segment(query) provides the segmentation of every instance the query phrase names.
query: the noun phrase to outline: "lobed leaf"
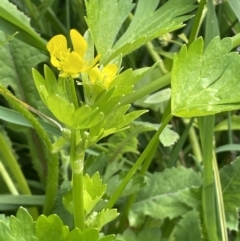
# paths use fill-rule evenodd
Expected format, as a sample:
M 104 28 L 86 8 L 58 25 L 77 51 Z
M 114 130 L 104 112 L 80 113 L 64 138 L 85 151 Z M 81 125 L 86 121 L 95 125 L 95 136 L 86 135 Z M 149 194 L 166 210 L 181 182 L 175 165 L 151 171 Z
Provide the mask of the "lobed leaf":
M 102 1 L 96 0 L 87 0 L 85 1 L 87 13 L 86 21 L 89 27 L 93 37 L 98 53 L 100 53 L 103 57 L 106 53 L 113 45 L 117 35 L 124 21 L 128 16 L 134 5 L 128 0 L 106 0 Z M 111 11 L 108 10 L 111 9 Z
M 204 42 L 202 38 L 199 38 L 193 42 L 189 48 L 183 46 L 178 54 L 174 58 L 174 62 L 172 72 L 172 103 L 171 101 L 172 113 L 176 116 L 185 117 L 189 117 L 211 115 L 221 112 L 235 110 L 240 108 L 239 95 L 240 88 L 239 79 L 240 71 L 239 67 L 240 63 L 240 56 L 236 53 L 230 52 L 232 47 L 232 42 L 230 38 L 219 39 L 219 37 L 215 37 L 207 46 L 204 46 Z
M 133 205 L 129 217 L 129 221 L 131 225 L 136 226 L 144 222 L 144 217 L 149 216 L 153 218 L 161 220 L 167 217 L 171 219 L 180 216 L 184 214 L 188 211 L 192 209 L 199 209 L 201 196 L 199 189 L 194 190 L 192 187 L 201 185 L 201 177 L 197 173 L 190 169 L 187 169 L 180 167 L 171 169 L 166 169 L 161 173 L 155 173 L 149 178 L 148 183 L 139 193 L 136 201 Z
M 16 240 L 33 241 L 37 241 L 37 237 L 34 235 L 36 234 L 35 225 L 31 216 L 30 215 L 24 208 L 20 207 L 18 211 L 17 210 L 16 218 L 15 216 L 11 216 L 10 218 L 10 222 L 11 234 Z
M 171 0 L 166 3 L 161 7 L 155 11 L 160 0 L 153 0 L 150 2 L 144 0 L 140 0 L 137 5 L 135 13 L 130 24 L 128 28 L 125 32 L 119 39 L 111 49 L 109 46 L 108 52 L 104 53 L 102 62 L 108 62 L 120 54 L 125 55 L 133 51 L 155 38 L 172 31 L 181 28 L 183 25 L 183 21 L 184 21 L 190 18 L 190 16 L 185 14 L 189 12 L 195 8 L 193 0 Z

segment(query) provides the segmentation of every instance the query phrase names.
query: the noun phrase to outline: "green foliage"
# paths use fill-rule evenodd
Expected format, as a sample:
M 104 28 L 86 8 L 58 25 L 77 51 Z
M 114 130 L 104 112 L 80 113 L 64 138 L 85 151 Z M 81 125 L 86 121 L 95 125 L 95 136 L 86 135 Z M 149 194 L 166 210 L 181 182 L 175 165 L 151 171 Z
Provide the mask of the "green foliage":
M 199 241 L 203 241 L 203 236 L 200 226 L 201 228 L 200 222 L 199 215 L 197 211 L 193 210 L 186 213 L 186 214 L 182 216 L 182 218 L 176 227 L 174 231 L 174 236 L 175 240 L 183 240 L 190 241 L 194 240 Z
M 238 190 L 240 181 L 240 177 L 239 173 L 240 169 L 240 158 L 235 159 L 230 165 L 224 166 L 220 171 L 221 181 L 223 192 L 223 197 L 225 209 L 226 219 L 228 228 L 232 230 L 238 230 L 238 213 L 240 197 Z
M 239 239 L 239 156 L 239 117 L 239 55 L 233 51 L 240 43 L 239 1 L 151 0 L 74 0 L 70 1 L 24 0 L 2 0 L 0 4 L 0 29 L 1 77 L 0 93 L 4 98 L 0 98 L 1 131 L 0 136 L 0 211 L 6 215 L 0 215 L 0 240 L 8 241 L 23 240 L 102 241 L 189 240 L 234 241 Z M 94 62 L 95 68 L 80 74 L 77 79 L 56 77 L 65 63 L 70 69 L 82 65 L 80 57 L 88 67 L 95 57 L 95 51 L 101 55 L 99 64 Z M 56 34 L 64 34 L 70 46 L 69 50 L 55 42 L 50 61 L 54 66 L 54 54 L 59 64 L 54 73 L 47 65 L 49 60 L 42 53 L 46 51 L 46 41 Z M 69 30 L 73 28 L 80 31 L 87 43 L 71 44 Z M 21 204 L 29 209 L 20 208 L 14 216 L 7 217 L 16 211 Z M 109 78 L 112 82 L 108 86 L 104 84 Z M 29 111 L 33 112 L 44 120 L 35 117 Z M 178 117 L 192 117 L 190 121 Z M 79 56 L 79 52 L 86 52 L 85 56 Z M 97 78 L 93 81 L 94 70 Z
M 96 1 L 87 1 L 87 23 L 93 35 L 97 50 L 102 56 L 102 62 L 107 63 L 118 55 L 121 54 L 125 55 L 133 51 L 149 41 L 157 37 L 182 27 L 184 21 L 191 17 L 184 14 L 194 9 L 194 1 L 190 0 L 184 2 L 177 0 L 172 0 L 156 11 L 155 10 L 159 1 L 157 0 L 152 0 L 150 3 L 143 0 L 139 1 L 133 18 L 128 28 L 125 32 L 115 44 L 114 43 L 117 34 L 124 20 L 130 12 L 132 8 L 132 4 L 127 0 L 122 0 L 117 2 L 108 1 L 103 4 L 101 2 L 94 0 Z M 103 33 L 101 26 L 106 26 Z M 109 36 L 109 40 L 106 42 L 106 36 Z M 94 11 L 97 7 L 99 12 Z M 109 8 L 113 9 L 113 11 L 109 11 Z M 118 7 L 122 11 L 117 11 Z
M 1 30 L 10 35 L 14 33 L 15 32 L 20 32 L 17 36 L 20 40 L 26 43 L 30 44 L 30 45 L 45 51 L 46 49 L 45 43 L 38 34 L 34 31 L 30 25 L 30 19 L 18 10 L 15 5 L 6 0 L 2 0 L 0 4 L 0 11 L 1 21 L 0 19 Z
M 36 229 L 32 218 L 28 212 L 25 209 L 21 208 L 17 211 L 16 217 L 12 216 L 11 216 L 10 220 L 9 227 L 2 221 L 0 221 L 1 230 L 0 235 L 0 240 L 13 241 L 17 240 L 32 241 L 36 241 L 38 240 L 36 236 L 35 235 Z
M 196 186 L 201 186 L 201 178 L 198 174 L 191 170 L 179 167 L 179 168 L 170 169 L 166 169 L 161 173 L 155 173 L 149 178 L 148 183 L 139 193 L 135 203 L 134 203 L 129 217 L 130 225 L 137 226 L 144 222 L 144 218 L 146 215 L 156 219 L 173 218 L 177 217 L 182 215 L 193 208 L 198 209 L 200 202 L 200 190 L 190 189 Z M 181 182 L 177 181 L 181 179 Z M 158 186 L 160 182 L 161 186 Z
M 137 241 L 154 240 L 160 240 L 161 234 L 160 230 L 156 228 L 148 229 L 150 228 L 144 228 L 146 229 L 142 229 L 138 234 L 135 234 L 132 230 L 128 229 L 125 230 L 121 236 L 119 234 L 118 239 L 120 241 Z
M 238 94 L 239 92 L 238 85 L 239 67 L 240 59 L 238 54 L 233 52 L 229 53 L 232 47 L 232 42 L 230 38 L 226 38 L 221 40 L 216 36 L 207 46 L 204 46 L 204 42 L 202 38 L 199 38 L 191 44 L 190 48 L 183 46 L 180 51 L 175 57 L 172 73 L 172 113 L 177 116 L 186 117 L 201 116 L 210 115 L 225 111 L 235 110 L 239 108 Z M 229 80 L 231 80 L 231 85 L 229 84 Z

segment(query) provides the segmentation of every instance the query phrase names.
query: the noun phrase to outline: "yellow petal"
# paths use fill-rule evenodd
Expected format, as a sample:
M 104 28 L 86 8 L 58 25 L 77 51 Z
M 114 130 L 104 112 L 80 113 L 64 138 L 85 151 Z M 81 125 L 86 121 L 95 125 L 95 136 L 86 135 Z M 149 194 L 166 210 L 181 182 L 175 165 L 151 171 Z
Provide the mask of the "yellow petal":
M 113 77 L 111 78 L 115 77 L 116 74 L 118 69 L 116 65 L 114 64 L 108 64 L 108 65 L 104 67 L 102 72 L 103 74 L 108 76 L 109 77 Z
M 54 67 L 60 68 L 61 66 L 60 61 L 53 55 L 51 55 L 51 62 Z
M 102 74 L 104 77 L 104 84 L 106 87 L 110 87 L 109 86 L 115 77 L 116 74 L 118 69 L 116 65 L 114 64 L 108 64 L 107 66 L 103 68 Z
M 86 41 L 79 32 L 74 29 L 72 29 L 71 31 L 70 29 L 70 34 L 74 50 L 74 52 L 77 52 L 80 56 L 84 57 L 85 54 L 87 49 L 87 43 Z
M 47 44 L 47 48 L 50 53 L 50 54 L 55 56 L 60 60 L 63 53 L 67 53 L 67 42 L 66 38 L 62 35 L 57 35 L 50 39 L 50 40 Z
M 95 80 L 101 80 L 101 73 L 98 67 L 96 67 L 92 68 L 89 72 L 89 76 L 90 80 L 93 84 L 97 81 Z
M 78 76 L 82 70 L 84 66 L 84 62 L 82 58 L 77 53 L 73 52 L 72 52 L 68 54 L 61 66 L 62 67 L 62 71 L 72 76 Z

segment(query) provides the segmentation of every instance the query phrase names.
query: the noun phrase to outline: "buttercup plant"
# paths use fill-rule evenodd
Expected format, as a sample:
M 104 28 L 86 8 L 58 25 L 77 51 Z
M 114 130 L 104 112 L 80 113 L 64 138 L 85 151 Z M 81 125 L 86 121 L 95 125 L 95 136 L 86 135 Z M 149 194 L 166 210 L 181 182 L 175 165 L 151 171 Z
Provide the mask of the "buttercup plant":
M 232 126 L 239 130 L 239 118 L 232 112 L 240 109 L 239 96 L 240 57 L 233 49 L 240 44 L 239 34 L 231 38 L 219 38 L 227 34 L 227 26 L 237 32 L 240 28 L 238 6 L 235 0 L 224 1 L 214 6 L 214 1 L 178 0 L 159 1 L 131 0 L 41 1 L 41 6 L 35 1 L 10 1 L 19 4 L 17 9 L 9 0 L 1 0 L 0 5 L 0 30 L 0 41 L 4 41 L 0 51 L 5 60 L 1 62 L 0 75 L 0 93 L 14 110 L 0 106 L 0 119 L 13 125 L 2 125 L 0 135 L 0 170 L 4 182 L 12 195 L 0 194 L 0 210 L 13 212 L 18 209 L 15 216 L 0 215 L 0 240 L 9 241 L 17 240 L 28 241 L 128 241 L 133 240 L 236 241 L 240 238 L 239 223 L 240 196 L 238 191 L 240 187 L 240 158 L 227 158 L 231 165 L 225 165 L 225 159 L 221 157 L 218 162 L 216 153 L 228 150 L 239 151 L 239 145 L 233 145 L 238 138 Z M 220 130 L 228 130 L 229 145 L 224 145 L 214 133 Z M 48 41 L 42 38 L 30 25 L 27 17 L 22 14 L 19 9 L 31 16 L 31 23 Z M 170 34 L 171 38 L 162 43 L 158 39 Z M 181 135 L 170 129 L 169 121 Z M 199 129 L 199 139 L 194 129 Z M 32 176 L 32 166 L 37 175 Z M 13 30 L 20 33 L 13 36 Z M 228 111 L 227 118 L 225 114 L 218 114 Z M 179 36 L 180 29 L 186 25 Z M 223 166 L 219 171 L 218 163 Z

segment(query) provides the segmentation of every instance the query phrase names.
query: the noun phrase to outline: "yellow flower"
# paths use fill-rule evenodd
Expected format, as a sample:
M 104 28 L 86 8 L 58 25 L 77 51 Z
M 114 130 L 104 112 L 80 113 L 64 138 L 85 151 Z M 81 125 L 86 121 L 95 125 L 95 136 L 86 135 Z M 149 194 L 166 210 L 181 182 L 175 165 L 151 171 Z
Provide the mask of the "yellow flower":
M 90 65 L 87 66 L 84 60 L 85 55 L 87 50 L 87 43 L 80 33 L 79 34 L 75 29 L 70 30 L 70 35 L 74 51 L 71 51 L 70 48 L 67 48 L 67 42 L 66 38 L 62 35 L 57 35 L 52 38 L 47 44 L 47 48 L 50 53 L 51 58 L 51 62 L 53 66 L 57 67 L 60 72 L 59 77 L 66 77 L 70 76 L 74 78 L 77 78 L 81 72 L 86 72 L 90 69 L 96 64 L 100 57 L 100 55 L 97 56 Z
M 106 88 L 108 88 L 111 83 L 115 77 L 118 70 L 117 66 L 114 64 L 109 64 L 106 66 L 101 70 L 96 66 L 89 71 L 89 75 L 90 81 L 94 84 L 95 84 L 97 80 L 101 82 L 105 87 Z

